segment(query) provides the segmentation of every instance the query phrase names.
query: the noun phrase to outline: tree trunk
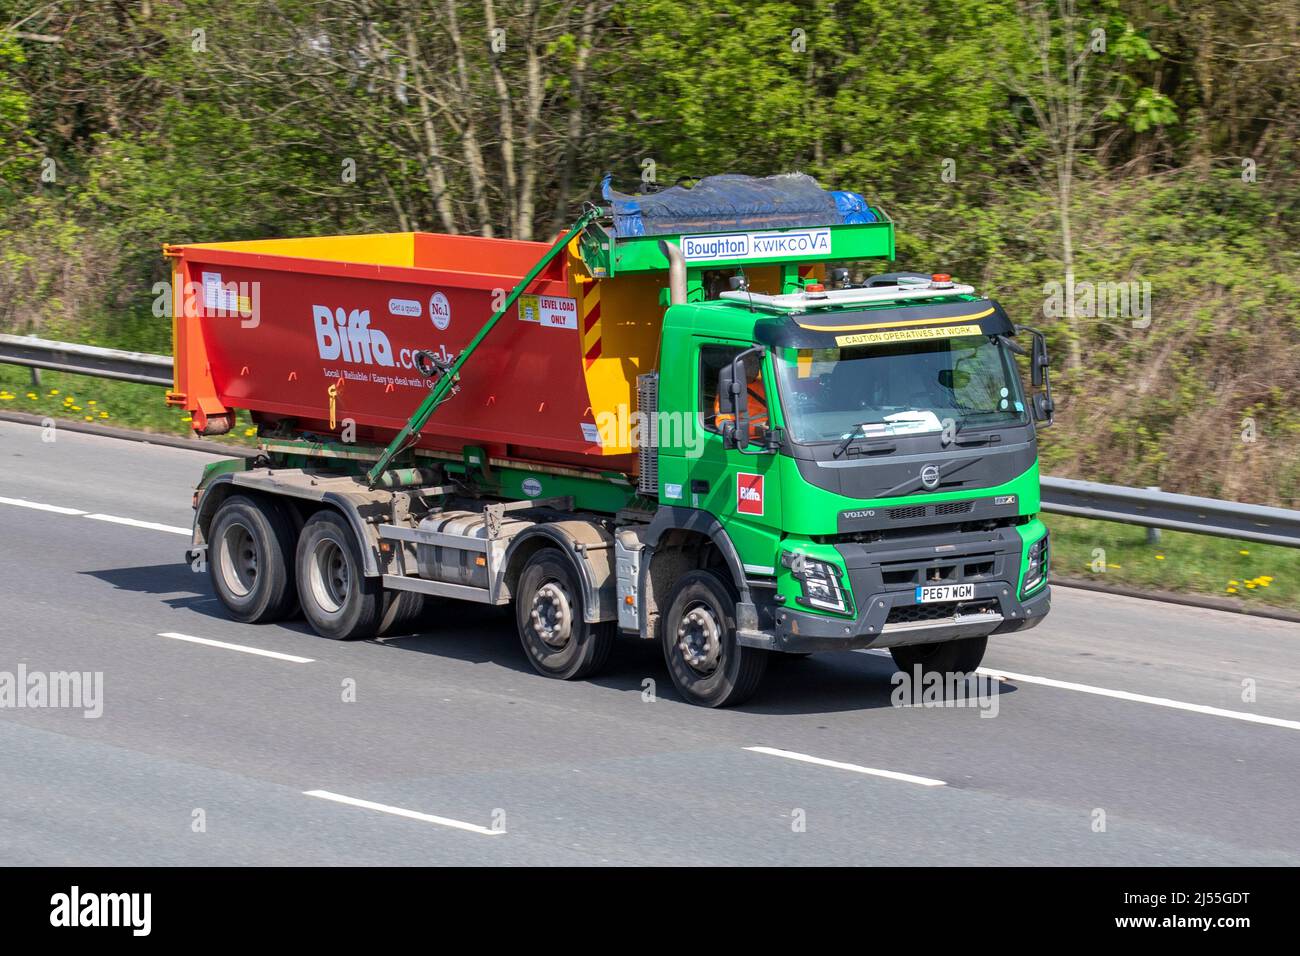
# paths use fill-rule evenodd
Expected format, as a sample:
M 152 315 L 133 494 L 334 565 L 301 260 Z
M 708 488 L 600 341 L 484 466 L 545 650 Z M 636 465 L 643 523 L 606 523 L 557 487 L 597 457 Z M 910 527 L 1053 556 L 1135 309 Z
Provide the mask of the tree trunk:
M 487 172 L 476 130 L 475 118 L 471 109 L 466 115 L 463 123 L 461 141 L 471 187 L 471 197 L 479 223 L 480 234 L 491 238 L 494 234 L 492 218 L 487 195 Z M 456 10 L 456 0 L 447 0 L 447 28 L 454 50 L 460 101 L 468 106 L 474 102 Z
M 450 234 L 458 233 L 455 212 L 448 189 L 446 173 L 442 164 L 441 151 L 423 80 L 422 62 L 412 21 L 408 19 L 405 31 L 405 39 L 407 55 L 410 62 L 410 78 L 421 110 L 421 125 L 425 140 L 424 171 L 431 193 L 431 201 L 444 231 Z
M 508 84 L 501 68 L 500 54 L 490 49 L 489 56 L 493 81 L 497 96 L 501 143 L 500 148 L 505 186 L 506 211 L 505 216 L 510 228 L 521 238 L 518 231 L 518 177 L 516 164 L 513 101 Z M 484 0 L 485 24 L 490 44 L 496 27 L 495 6 L 493 0 Z

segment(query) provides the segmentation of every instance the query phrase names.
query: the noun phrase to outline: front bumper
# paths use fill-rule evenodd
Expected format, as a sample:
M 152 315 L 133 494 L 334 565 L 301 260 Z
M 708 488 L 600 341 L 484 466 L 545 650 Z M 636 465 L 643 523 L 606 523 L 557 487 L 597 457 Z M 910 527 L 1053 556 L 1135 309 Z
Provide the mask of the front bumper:
M 975 584 L 973 599 L 946 605 L 915 605 L 913 590 L 899 590 L 876 593 L 856 619 L 833 618 L 779 606 L 760 616 L 771 622 L 764 630 L 739 630 L 738 639 L 744 645 L 797 653 L 874 648 L 930 643 L 1018 631 L 1038 626 L 1050 608 L 1050 585 L 1045 585 L 1023 601 L 1016 596 L 1013 586 L 1005 582 L 993 581 Z M 915 615 L 923 619 L 905 620 L 917 609 L 927 609 Z

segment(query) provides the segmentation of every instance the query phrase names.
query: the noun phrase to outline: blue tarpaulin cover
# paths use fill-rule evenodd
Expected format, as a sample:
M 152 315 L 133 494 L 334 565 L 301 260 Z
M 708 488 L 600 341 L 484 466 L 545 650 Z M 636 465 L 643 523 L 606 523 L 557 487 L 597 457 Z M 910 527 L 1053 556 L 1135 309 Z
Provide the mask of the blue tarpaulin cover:
M 623 237 L 771 228 L 788 228 L 877 221 L 863 196 L 856 193 L 823 190 L 810 175 L 797 173 L 758 178 L 732 173 L 704 178 L 691 187 L 675 186 L 650 194 L 625 194 L 613 190 L 609 174 L 602 180 L 602 196 L 612 207 L 615 236 Z

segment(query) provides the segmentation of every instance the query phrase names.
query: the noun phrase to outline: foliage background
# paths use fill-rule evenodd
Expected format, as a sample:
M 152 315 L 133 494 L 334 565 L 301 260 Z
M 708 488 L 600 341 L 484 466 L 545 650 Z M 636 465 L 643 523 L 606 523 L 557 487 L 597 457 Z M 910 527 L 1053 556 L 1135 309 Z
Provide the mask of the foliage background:
M 951 272 L 999 298 L 1015 317 L 1048 330 L 1057 362 L 1058 425 L 1043 433 L 1043 462 L 1050 473 L 1297 507 L 1300 503 L 1300 256 L 1297 251 L 1300 8 L 1291 0 L 1096 0 L 694 0 L 92 0 L 45 3 L 0 0 L 0 329 L 156 351 L 169 349 L 169 327 L 151 314 L 152 284 L 165 276 L 160 243 L 407 229 L 546 238 L 572 217 L 608 169 L 625 189 L 636 185 L 648 158 L 661 185 L 683 176 L 806 170 L 828 187 L 856 189 L 889 211 L 899 226 L 899 267 Z M 1135 329 L 1128 318 L 1060 320 L 1043 314 L 1045 282 L 1062 281 L 1067 264 L 1078 281 L 1152 283 L 1152 323 Z M 1033 109 L 1054 104 L 1074 123 L 1043 122 Z M 1105 30 L 1105 52 L 1087 50 L 1097 29 Z M 944 160 L 955 160 L 955 181 L 943 178 Z

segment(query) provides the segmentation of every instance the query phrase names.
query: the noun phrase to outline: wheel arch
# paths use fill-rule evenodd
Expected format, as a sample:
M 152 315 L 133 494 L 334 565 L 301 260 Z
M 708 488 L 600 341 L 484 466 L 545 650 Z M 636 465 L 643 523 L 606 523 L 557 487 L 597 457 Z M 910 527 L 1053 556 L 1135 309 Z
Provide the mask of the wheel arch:
M 505 552 L 499 586 L 512 598 L 517 598 L 517 585 L 524 566 L 539 550 L 550 549 L 562 553 L 577 577 L 583 592 L 584 619 L 587 624 L 617 620 L 615 584 L 613 561 L 613 536 L 597 523 L 582 521 L 561 521 L 534 525 L 522 531 L 512 539 Z
M 713 515 L 700 510 L 673 506 L 659 506 L 642 539 L 651 554 L 641 564 L 638 592 L 643 596 L 640 605 L 640 628 L 643 638 L 660 638 L 660 621 L 675 583 L 683 574 L 693 570 L 722 570 L 737 594 L 737 616 L 743 627 L 752 627 L 754 615 L 750 591 L 739 554 L 725 529 Z
M 281 510 L 292 523 L 295 537 L 312 514 L 324 508 L 336 511 L 343 517 L 356 536 L 362 556 L 364 574 L 369 577 L 381 576 L 383 572 L 376 557 L 377 533 L 373 533 L 353 502 L 345 495 L 327 493 L 317 498 L 282 493 L 261 487 L 254 481 L 236 481 L 235 476 L 242 473 L 226 473 L 218 476 L 201 489 L 194 520 L 190 554 L 208 547 L 211 524 L 221 505 L 231 496 L 238 495 L 268 503 Z

